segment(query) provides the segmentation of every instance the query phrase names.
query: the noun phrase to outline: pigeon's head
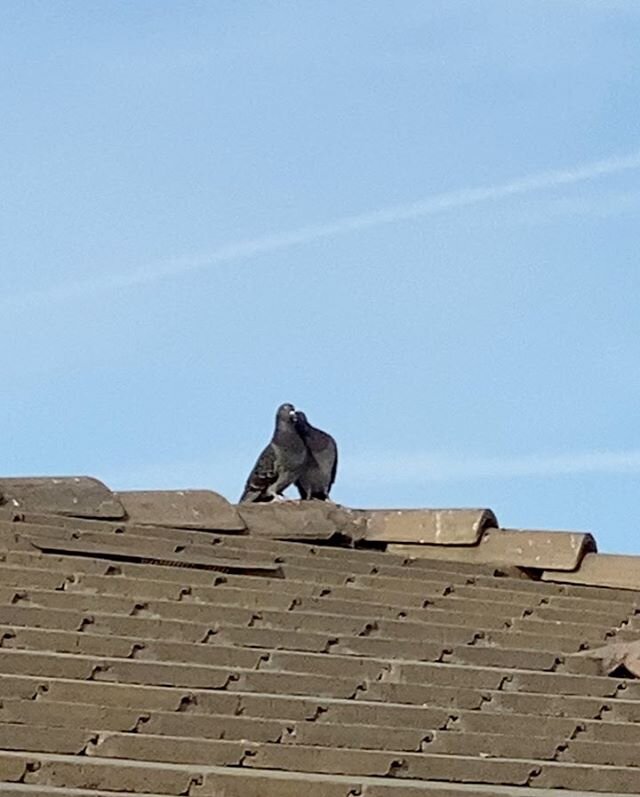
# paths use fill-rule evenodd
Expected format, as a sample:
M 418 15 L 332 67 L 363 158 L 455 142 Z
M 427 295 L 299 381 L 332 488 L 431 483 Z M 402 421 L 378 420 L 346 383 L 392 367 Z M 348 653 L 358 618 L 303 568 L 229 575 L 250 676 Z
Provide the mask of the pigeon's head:
M 294 415 L 294 422 L 297 429 L 302 434 L 309 426 L 307 418 L 304 412 L 297 410 Z
M 288 424 L 295 420 L 296 413 L 295 409 L 293 405 L 289 403 L 284 403 L 278 407 L 276 415 L 276 420 L 278 424 Z

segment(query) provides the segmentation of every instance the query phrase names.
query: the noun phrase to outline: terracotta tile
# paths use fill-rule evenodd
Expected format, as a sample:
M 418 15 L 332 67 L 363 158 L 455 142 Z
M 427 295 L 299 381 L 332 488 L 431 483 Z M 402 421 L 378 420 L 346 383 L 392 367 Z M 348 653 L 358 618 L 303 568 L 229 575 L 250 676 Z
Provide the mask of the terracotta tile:
M 399 703 L 406 703 L 414 705 L 425 705 L 443 707 L 456 707 L 470 709 L 478 709 L 487 698 L 482 690 L 459 687 L 450 687 L 413 684 L 404 684 L 385 682 L 376 682 L 368 685 L 366 689 L 359 693 L 356 698 L 372 701 Z
M 640 768 L 607 767 L 598 765 L 581 765 L 566 763 L 542 763 L 539 768 L 539 772 L 530 780 L 530 785 L 541 788 L 556 789 L 570 789 L 592 792 L 609 792 L 635 794 L 640 794 Z
M 554 759 L 560 740 L 531 736 L 516 737 L 505 734 L 473 733 L 446 730 L 433 732 L 429 741 L 423 745 L 423 750 L 428 753 L 468 756 L 492 759 L 502 758 L 532 760 Z
M 346 779 L 303 775 L 293 773 L 258 771 L 254 773 L 246 770 L 238 772 L 218 772 L 207 774 L 202 785 L 195 788 L 191 793 L 195 797 L 285 797 L 349 797 L 358 793 L 359 787 L 357 781 L 350 782 Z
M 420 752 L 422 742 L 427 734 L 427 730 L 393 728 L 380 725 L 353 725 L 310 722 L 298 722 L 282 737 L 282 743 L 286 744 L 368 750 L 380 750 Z
M 323 697 L 351 698 L 357 691 L 362 681 L 356 677 L 350 679 L 325 676 L 283 672 L 271 672 L 263 671 L 245 672 L 237 676 L 233 683 L 233 690 L 238 691 L 246 691 L 293 695 L 309 695 Z
M 16 723 L 0 723 L 0 749 L 17 751 L 73 754 L 80 755 L 89 744 L 92 738 L 92 733 L 88 731 L 65 728 L 63 733 L 58 729 L 25 725 Z
M 446 726 L 450 729 L 472 734 L 494 734 L 507 735 L 517 738 L 537 737 L 552 740 L 558 744 L 570 738 L 584 725 L 585 721 L 581 719 L 535 715 L 534 722 L 531 714 L 517 714 L 491 709 L 491 704 L 487 704 L 481 711 L 455 711 L 456 718 Z
M 548 652 L 532 649 L 519 649 L 515 647 L 506 649 L 496 646 L 467 645 L 454 647 L 450 655 L 446 657 L 447 662 L 463 665 L 549 671 L 555 668 L 560 656 L 559 652 Z M 517 637 L 509 640 L 515 645 L 522 643 L 522 639 Z M 527 644 L 526 638 L 523 644 Z
M 178 764 L 193 764 L 227 766 L 239 766 L 252 745 L 240 741 L 208 740 L 175 737 L 151 736 L 139 733 L 133 734 L 104 733 L 100 735 L 97 741 L 89 747 L 87 754 L 92 756 Z
M 529 693 L 499 692 L 493 692 L 489 703 L 485 705 L 486 710 L 511 712 L 521 714 L 539 715 L 551 717 L 565 717 L 591 719 L 599 717 L 608 702 L 608 698 L 599 698 L 552 695 L 544 695 Z
M 24 783 L 47 786 L 55 788 L 63 787 L 93 789 L 103 789 L 108 792 L 129 792 L 145 794 L 184 795 L 192 787 L 204 779 L 200 768 L 174 767 L 130 761 L 114 763 L 86 757 L 78 758 L 40 755 L 25 759 L 25 764 L 31 760 L 36 764 L 28 769 L 24 777 Z
M 323 711 L 314 715 L 318 724 L 375 725 L 405 729 L 413 729 L 423 731 L 434 730 L 445 726 L 453 714 L 457 713 L 458 709 L 452 710 L 448 707 L 420 706 L 361 701 L 337 702 L 323 704 Z
M 545 694 L 573 695 L 595 697 L 614 697 L 618 691 L 621 682 L 613 678 L 599 677 L 588 677 L 556 673 L 544 673 L 525 672 L 521 673 L 513 673 L 503 688 L 507 691 L 529 692 Z
M 0 710 L 0 723 L 16 723 L 49 728 L 70 728 L 86 730 L 104 730 L 129 731 L 135 727 L 141 715 L 140 709 L 123 709 L 84 703 L 61 703 L 48 700 L 3 700 Z

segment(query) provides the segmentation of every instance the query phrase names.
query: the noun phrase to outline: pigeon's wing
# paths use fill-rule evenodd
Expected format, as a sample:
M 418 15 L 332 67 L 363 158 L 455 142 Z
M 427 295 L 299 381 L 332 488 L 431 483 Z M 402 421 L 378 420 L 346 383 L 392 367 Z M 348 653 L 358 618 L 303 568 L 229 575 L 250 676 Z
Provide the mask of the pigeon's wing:
M 304 467 L 295 483 L 302 500 L 308 500 L 314 498 L 321 500 L 327 500 L 332 486 L 335 480 L 337 469 L 337 446 L 334 439 L 328 434 L 313 427 L 308 430 L 305 441 L 307 446 L 308 452 Z
M 336 478 L 338 454 L 336 441 L 332 436 L 325 432 L 319 430 L 316 436 L 315 445 L 316 451 L 315 456 L 319 468 L 323 490 L 327 497 Z
M 268 488 L 277 481 L 278 475 L 276 451 L 273 445 L 269 443 L 259 456 L 247 480 L 240 502 L 246 502 L 257 501 L 265 497 Z

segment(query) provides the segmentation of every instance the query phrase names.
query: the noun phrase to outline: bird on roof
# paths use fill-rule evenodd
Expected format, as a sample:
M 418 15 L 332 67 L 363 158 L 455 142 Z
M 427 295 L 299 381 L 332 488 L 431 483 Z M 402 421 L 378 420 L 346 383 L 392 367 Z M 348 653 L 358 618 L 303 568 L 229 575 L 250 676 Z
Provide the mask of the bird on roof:
M 295 483 L 302 500 L 308 500 L 312 499 L 327 500 L 336 476 L 338 456 L 336 441 L 331 435 L 311 425 L 304 412 L 296 410 L 294 424 L 306 446 L 307 456 L 303 468 Z
M 240 502 L 266 502 L 276 500 L 282 497 L 282 492 L 297 480 L 307 459 L 307 450 L 295 424 L 295 408 L 289 402 L 277 407 L 275 429 L 270 441 L 260 454 L 246 482 Z

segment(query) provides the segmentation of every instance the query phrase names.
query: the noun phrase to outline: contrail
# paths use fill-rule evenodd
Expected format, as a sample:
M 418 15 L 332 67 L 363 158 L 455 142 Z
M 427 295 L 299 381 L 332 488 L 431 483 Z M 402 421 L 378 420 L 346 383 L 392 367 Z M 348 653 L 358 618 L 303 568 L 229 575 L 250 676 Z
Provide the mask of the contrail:
M 5 299 L 1 304 L 12 306 L 17 304 L 46 303 L 146 284 L 200 270 L 219 263 L 245 260 L 258 255 L 285 250 L 298 246 L 355 232 L 437 214 L 512 197 L 584 182 L 640 168 L 640 152 L 626 156 L 614 157 L 585 164 L 569 169 L 547 171 L 497 185 L 462 189 L 440 193 L 412 203 L 397 205 L 343 217 L 332 222 L 307 226 L 288 231 L 224 245 L 207 254 L 166 260 L 120 273 L 63 284 L 59 286 Z
M 624 451 L 604 451 L 546 454 L 534 454 L 506 457 L 480 456 L 451 456 L 443 454 L 381 453 L 361 454 L 343 458 L 343 474 L 359 484 L 399 483 L 416 485 L 435 482 L 465 481 L 486 479 L 503 480 L 526 477 L 548 478 L 586 474 L 640 474 L 640 450 Z

